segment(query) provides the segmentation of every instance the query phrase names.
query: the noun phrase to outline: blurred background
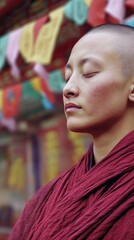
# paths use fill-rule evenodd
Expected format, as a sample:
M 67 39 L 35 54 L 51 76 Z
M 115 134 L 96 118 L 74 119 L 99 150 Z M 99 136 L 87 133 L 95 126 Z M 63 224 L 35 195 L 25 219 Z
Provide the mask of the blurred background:
M 89 136 L 82 134 L 68 132 L 66 126 L 66 122 L 63 110 L 62 93 L 62 89 L 64 85 L 64 68 L 71 50 L 78 39 L 95 26 L 105 23 L 116 23 L 129 25 L 134 27 L 134 0 L 47 0 L 0 0 L 0 240 L 6 240 L 26 203 L 41 186 L 46 184 L 51 180 L 69 168 L 78 161 L 88 147 L 90 140 Z

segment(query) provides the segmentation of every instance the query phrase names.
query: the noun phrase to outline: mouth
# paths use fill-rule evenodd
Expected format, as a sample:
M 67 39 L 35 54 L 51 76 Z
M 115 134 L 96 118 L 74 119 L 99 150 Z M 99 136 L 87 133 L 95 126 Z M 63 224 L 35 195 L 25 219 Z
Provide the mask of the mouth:
M 78 110 L 82 108 L 81 107 L 73 103 L 68 103 L 66 104 L 65 105 L 65 111 L 68 112 L 73 112 Z

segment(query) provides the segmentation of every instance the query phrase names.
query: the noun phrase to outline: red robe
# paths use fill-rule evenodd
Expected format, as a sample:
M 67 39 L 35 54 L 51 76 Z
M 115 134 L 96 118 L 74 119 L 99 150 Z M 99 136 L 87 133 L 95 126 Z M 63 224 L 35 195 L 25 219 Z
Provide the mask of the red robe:
M 119 142 L 107 156 L 89 170 L 89 164 L 91 160 L 92 150 L 92 143 L 86 154 L 82 158 L 78 164 L 58 178 L 54 180 L 44 187 L 41 188 L 27 204 L 19 220 L 13 230 L 9 240 L 74 240 L 78 239 L 101 240 L 134 240 L 134 131 L 132 131 Z

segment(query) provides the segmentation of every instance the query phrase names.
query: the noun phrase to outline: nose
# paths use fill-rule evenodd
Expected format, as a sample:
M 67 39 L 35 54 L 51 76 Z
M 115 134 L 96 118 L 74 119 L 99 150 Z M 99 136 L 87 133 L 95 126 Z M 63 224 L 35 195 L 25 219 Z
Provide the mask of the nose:
M 75 83 L 71 81 L 71 78 L 66 84 L 63 89 L 63 96 L 67 98 L 70 98 L 78 96 L 79 92 L 78 88 Z

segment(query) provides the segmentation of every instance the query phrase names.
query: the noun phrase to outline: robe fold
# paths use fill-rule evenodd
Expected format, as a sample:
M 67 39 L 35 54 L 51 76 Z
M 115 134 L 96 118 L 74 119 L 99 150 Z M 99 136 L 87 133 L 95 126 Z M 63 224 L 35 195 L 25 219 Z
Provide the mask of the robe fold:
M 80 162 L 59 177 L 52 181 L 44 187 L 40 188 L 30 201 L 27 203 L 25 208 L 14 228 L 8 240 L 74 240 L 78 239 L 101 240 L 134 240 L 134 131 L 132 131 L 121 140 L 112 150 L 108 155 L 90 169 L 89 168 L 92 159 L 93 145 L 91 144 L 88 150 L 81 159 Z

